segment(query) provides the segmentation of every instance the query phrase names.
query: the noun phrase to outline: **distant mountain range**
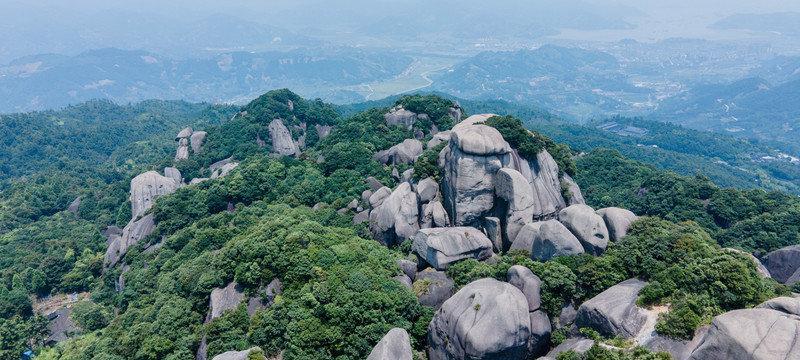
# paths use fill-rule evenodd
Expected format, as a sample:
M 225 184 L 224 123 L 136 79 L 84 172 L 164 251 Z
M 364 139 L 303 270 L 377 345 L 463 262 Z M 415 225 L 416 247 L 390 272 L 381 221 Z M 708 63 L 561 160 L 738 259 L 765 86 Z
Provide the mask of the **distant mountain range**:
M 800 13 L 794 12 L 777 12 L 779 13 L 755 14 L 737 14 L 731 15 L 720 20 L 711 25 L 711 28 L 728 30 L 737 29 L 755 31 L 768 31 L 790 36 L 800 36 Z
M 270 89 L 292 87 L 311 97 L 333 97 L 328 93 L 332 87 L 351 85 L 392 77 L 407 68 L 412 61 L 411 57 L 390 52 L 332 48 L 325 50 L 295 50 L 287 52 L 231 52 L 205 58 L 178 60 L 148 52 L 113 49 L 92 50 L 75 56 L 43 55 L 20 58 L 0 68 L 0 112 L 24 111 L 53 108 L 97 98 L 109 99 L 119 103 L 137 102 L 146 99 L 179 99 L 191 101 L 222 102 L 244 102 Z

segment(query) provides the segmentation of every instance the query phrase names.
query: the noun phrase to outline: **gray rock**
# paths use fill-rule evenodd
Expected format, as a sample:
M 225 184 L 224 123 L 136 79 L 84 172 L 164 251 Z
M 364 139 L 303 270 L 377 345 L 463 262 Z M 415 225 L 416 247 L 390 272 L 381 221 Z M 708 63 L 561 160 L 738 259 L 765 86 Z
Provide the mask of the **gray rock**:
M 409 277 L 412 281 L 415 280 L 417 271 L 417 264 L 409 260 L 403 259 L 398 259 L 396 263 L 404 274 Z
M 201 153 L 204 142 L 207 136 L 207 132 L 203 131 L 196 131 L 192 133 L 190 138 L 191 146 L 193 153 L 197 154 Z
M 439 185 L 434 179 L 430 178 L 425 178 L 419 182 L 416 186 L 416 191 L 419 196 L 420 203 L 424 204 L 434 199 L 437 195 L 439 191 Z
M 495 252 L 500 253 L 503 251 L 503 242 L 502 227 L 500 219 L 496 217 L 484 217 L 482 226 L 488 238 L 489 238 L 493 245 Z
M 180 185 L 183 181 L 182 175 L 178 169 L 174 167 L 165 167 L 164 169 L 164 173 L 165 177 L 172 178 L 175 183 Z
M 121 258 L 126 254 L 129 248 L 151 234 L 155 227 L 154 218 L 153 214 L 148 214 L 138 219 L 132 220 L 123 228 L 121 236 L 113 236 L 109 237 L 109 242 L 104 259 L 104 264 L 107 268 L 116 265 Z
M 421 229 L 414 235 L 412 249 L 419 257 L 438 270 L 446 269 L 451 263 L 468 258 L 483 260 L 492 256 L 492 243 L 484 234 L 477 229 L 470 227 L 449 227 L 445 228 Z
M 82 197 L 78 196 L 68 205 L 67 210 L 69 212 L 75 214 L 77 214 L 79 211 L 81 203 L 81 198 Z
M 463 113 L 461 108 L 459 104 L 455 103 L 454 106 L 449 108 L 448 110 L 448 114 L 455 122 L 459 122 L 461 119 Z
M 555 220 L 549 220 L 526 224 L 520 231 L 512 244 L 511 249 L 525 250 L 530 252 L 532 260 L 546 261 L 558 256 L 566 256 L 584 253 L 584 249 L 579 240 L 562 224 Z
M 685 359 L 689 356 L 687 347 L 690 341 L 673 339 L 662 335 L 657 335 L 652 337 L 645 343 L 642 346 L 653 352 L 666 352 L 670 354 L 673 359 L 679 359 L 677 360 Z
M 209 313 L 205 321 L 208 322 L 223 315 L 225 311 L 231 310 L 237 308 L 244 300 L 244 295 L 235 282 L 231 282 L 225 288 L 216 288 L 210 293 L 209 309 Z
M 193 178 L 189 183 L 189 185 L 193 185 L 201 183 L 205 181 L 210 180 L 209 178 Z
M 566 203 L 562 195 L 561 187 L 562 183 L 559 177 L 559 169 L 557 164 L 550 154 L 545 150 L 537 154 L 536 159 L 528 160 L 520 156 L 516 150 L 511 153 L 512 159 L 511 163 L 512 167 L 521 173 L 529 182 L 533 192 L 533 217 L 538 220 L 549 219 L 555 217 L 558 211 L 566 207 Z
M 586 252 L 595 255 L 599 255 L 604 252 L 608 244 L 609 235 L 605 223 L 601 217 L 595 213 L 591 207 L 579 204 L 577 205 L 572 205 L 560 211 L 558 217 L 561 222 L 577 237 Z
M 494 206 L 494 177 L 500 169 L 507 166 L 511 160 L 510 156 L 511 148 L 496 129 L 485 125 L 468 125 L 463 122 L 470 122 L 473 116 L 459 124 L 453 129 L 447 151 L 444 156 L 444 176 L 442 187 L 445 208 L 448 212 L 453 224 L 459 226 L 467 225 L 472 226 L 477 225 L 482 217 L 487 216 Z
M 648 317 L 648 312 L 636 305 L 638 293 L 647 283 L 636 279 L 629 279 L 610 288 L 583 303 L 578 309 L 576 321 L 578 328 L 586 327 L 591 328 L 608 337 L 620 336 L 624 338 L 636 337 L 643 328 Z
M 442 143 L 447 143 L 450 139 L 451 131 L 442 131 L 444 132 L 439 132 L 434 135 L 433 136 L 428 142 L 427 145 L 427 149 L 432 149 Z
M 218 166 L 214 166 L 220 163 L 220 162 L 211 165 L 209 169 L 211 170 L 211 179 L 221 178 L 226 176 L 233 170 L 239 166 L 239 162 L 228 161 Z
M 389 246 L 402 243 L 404 240 L 409 239 L 419 230 L 419 213 L 416 193 L 412 190 L 409 183 L 402 183 L 376 208 L 370 214 L 370 228 L 375 239 L 384 244 Z
M 371 176 L 366 179 L 367 184 L 370 186 L 370 190 L 374 192 L 383 187 L 385 187 L 377 179 Z
M 153 207 L 156 199 L 161 196 L 173 193 L 178 189 L 178 184 L 171 178 L 164 176 L 154 171 L 149 171 L 135 177 L 131 182 L 131 190 L 130 194 L 131 208 L 131 212 L 133 219 L 140 217 Z
M 178 141 L 178 145 L 174 159 L 176 161 L 184 160 L 188 159 L 189 155 L 189 144 L 188 139 L 183 138 Z
M 396 180 L 400 180 L 400 175 L 398 169 L 395 167 L 393 167 L 391 174 L 392 177 Z
M 492 279 L 487 278 L 475 281 L 465 286 L 443 304 L 433 317 L 428 329 L 429 360 L 466 359 L 525 359 L 528 354 L 528 343 L 531 332 L 530 316 L 527 310 L 528 306 L 523 294 L 515 286 Z
M 448 215 L 441 203 L 437 200 L 428 203 L 422 206 L 422 212 L 420 220 L 420 228 L 424 229 L 438 227 L 446 227 L 449 223 Z
M 766 278 L 770 278 L 771 276 L 767 268 L 763 265 L 761 261 L 752 254 L 748 252 L 733 248 L 724 248 L 724 250 L 740 254 L 745 256 L 752 261 L 755 266 L 757 271 L 762 277 Z
M 364 190 L 361 195 L 361 200 L 363 204 L 369 204 L 369 198 L 372 196 L 373 192 L 372 190 Z
M 697 342 L 697 347 L 692 350 L 688 358 L 694 360 L 713 360 L 736 359 L 746 360 L 787 359 L 800 359 L 800 317 L 770 309 L 761 308 L 753 309 L 734 310 L 715 317 L 708 331 Z
M 528 311 L 533 312 L 539 309 L 541 305 L 541 298 L 540 294 L 541 288 L 541 281 L 539 277 L 533 274 L 531 270 L 526 267 L 519 265 L 515 265 L 510 267 L 507 273 L 507 282 L 512 285 L 518 288 L 524 295 L 528 304 Z
M 290 132 L 280 119 L 273 119 L 268 126 L 273 149 L 273 152 L 285 156 L 293 156 L 299 153 L 299 149 L 297 145 L 294 141 Z
M 612 207 L 597 210 L 596 213 L 601 216 L 605 223 L 609 234 L 609 240 L 616 241 L 626 236 L 632 222 L 633 222 L 638 218 L 634 213 L 626 209 Z
M 403 328 L 393 328 L 387 333 L 373 349 L 366 360 L 412 360 L 413 357 L 409 334 Z
M 412 290 L 412 280 L 407 276 L 403 274 L 402 275 L 398 275 L 393 277 L 393 279 L 397 281 L 407 288 Z
M 71 320 L 72 308 L 68 307 L 62 307 L 50 313 L 46 316 L 48 320 L 48 338 L 46 339 L 46 343 L 53 344 L 67 340 L 79 331 L 81 329 Z
M 187 127 L 183 129 L 176 135 L 175 141 L 176 140 L 177 141 L 181 139 L 186 139 L 190 137 L 192 135 L 193 131 L 191 127 Z
M 217 355 L 212 358 L 212 360 L 247 360 L 251 358 L 251 354 L 258 353 L 264 353 L 259 347 L 254 347 L 247 350 L 241 351 L 228 351 Z
M 318 125 L 313 125 L 315 126 L 320 140 L 322 140 L 329 136 L 333 128 L 332 126 L 326 125 L 322 125 L 316 124 Z
M 392 194 L 392 190 L 387 187 L 381 187 L 374 192 L 370 197 L 369 200 L 370 207 L 374 209 L 380 206 L 387 197 Z
M 757 308 L 771 309 L 782 312 L 788 314 L 800 316 L 800 298 L 796 297 L 791 297 L 785 296 L 771 299 L 757 306 Z
M 399 107 L 392 108 L 388 113 L 384 115 L 384 119 L 387 124 L 390 125 L 402 126 L 408 129 L 411 129 L 414 123 L 418 118 L 417 114 L 398 106 Z
M 448 299 L 454 294 L 454 281 L 448 277 L 445 272 L 428 269 L 417 273 L 412 287 L 419 300 L 420 304 L 437 309 Z
M 550 359 L 556 359 L 558 355 L 564 352 L 572 351 L 580 355 L 585 354 L 594 344 L 594 340 L 583 338 L 569 338 L 564 341 L 556 347 L 547 353 L 546 357 Z
M 581 191 L 577 184 L 568 174 L 564 173 L 561 180 L 567 190 L 569 197 L 566 201 L 567 205 L 584 204 L 586 203 Z
M 397 165 L 402 164 L 409 164 L 414 163 L 423 151 L 423 145 L 419 140 L 413 139 L 407 139 L 402 142 L 389 148 L 389 149 L 377 152 L 374 156 L 375 160 L 385 164 Z
M 369 210 L 363 210 L 363 211 L 356 213 L 353 218 L 353 224 L 356 225 L 369 221 L 369 214 L 370 214 Z
M 572 302 L 570 302 L 563 305 L 558 319 L 558 323 L 560 327 L 568 327 L 574 323 L 576 319 L 577 315 L 577 310 Z
M 502 251 L 508 249 L 511 244 L 515 239 L 521 228 L 533 220 L 534 204 L 533 200 L 534 198 L 531 186 L 520 172 L 509 168 L 503 168 L 498 171 L 494 179 L 496 196 L 504 201 L 501 202 L 500 211 L 503 217 L 501 220 L 504 225 L 503 238 L 503 246 Z
M 411 182 L 413 178 L 414 170 L 413 168 L 409 168 L 402 173 L 400 179 L 401 182 Z
M 550 342 L 550 338 L 552 330 L 550 320 L 546 313 L 540 310 L 530 313 L 530 320 L 531 324 L 530 331 L 531 334 L 528 343 L 528 352 L 531 357 L 534 357 L 542 354 L 548 350 Z
M 283 289 L 283 284 L 279 279 L 275 278 L 268 284 L 266 288 L 262 287 L 256 295 L 248 299 L 247 310 L 248 315 L 252 317 L 256 311 L 271 307 L 274 303 L 276 297 L 282 293 Z
M 800 245 L 793 245 L 776 250 L 768 253 L 764 259 L 764 265 L 767 269 L 772 277 L 777 281 L 784 284 L 791 285 L 789 281 L 798 270 L 800 267 Z

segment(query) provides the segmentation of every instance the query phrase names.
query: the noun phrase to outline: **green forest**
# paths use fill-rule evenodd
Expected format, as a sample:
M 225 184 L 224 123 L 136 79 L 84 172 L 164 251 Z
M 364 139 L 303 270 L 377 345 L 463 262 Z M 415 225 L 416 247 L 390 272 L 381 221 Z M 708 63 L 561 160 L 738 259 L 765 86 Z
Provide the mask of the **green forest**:
M 419 288 L 407 288 L 392 278 L 402 272 L 396 261 L 413 258 L 409 241 L 389 248 L 372 239 L 367 223 L 353 224 L 354 211 L 340 211 L 371 186 L 364 180 L 370 176 L 391 189 L 399 183 L 392 170 L 372 156 L 409 138 L 432 139 L 432 128 L 448 130 L 457 122 L 447 113 L 454 101 L 438 95 L 407 95 L 389 103 L 342 107 L 303 98 L 286 89 L 269 92 L 242 107 L 155 101 L 126 105 L 97 101 L 53 111 L 0 116 L 0 165 L 0 360 L 17 359 L 30 348 L 42 359 L 139 359 L 194 359 L 202 342 L 210 358 L 228 350 L 262 349 L 261 358 L 338 360 L 365 359 L 377 342 L 393 327 L 407 330 L 416 359 L 424 359 L 433 309 L 418 302 Z M 667 135 L 676 128 L 652 130 L 664 136 L 649 139 L 665 151 L 684 149 L 680 158 L 670 152 L 634 153 L 635 143 L 612 144 L 617 140 L 589 127 L 566 127 L 550 114 L 497 102 L 459 102 L 464 112 L 507 114 L 486 121 L 527 159 L 546 149 L 562 171 L 576 180 L 591 207 L 623 207 L 641 216 L 624 238 L 610 245 L 602 256 L 576 255 L 540 262 L 521 252 L 507 251 L 491 262 L 463 260 L 446 269 L 457 289 L 479 278 L 505 279 L 509 267 L 522 264 L 542 280 L 542 310 L 557 315 L 565 303 L 578 304 L 631 277 L 648 281 L 637 302 L 643 306 L 670 304 L 670 310 L 658 318 L 657 333 L 676 339 L 691 339 L 696 329 L 725 311 L 752 307 L 774 297 L 799 291 L 760 276 L 749 257 L 724 248 L 738 248 L 759 257 L 779 248 L 800 243 L 800 200 L 793 194 L 770 189 L 790 189 L 794 174 L 759 168 L 784 185 L 771 187 L 740 186 L 753 178 L 736 172 L 704 173 L 718 167 L 689 167 L 696 155 L 736 163 L 747 150 L 735 141 Z M 155 230 L 124 254 L 124 266 L 105 266 L 106 226 L 124 227 L 131 218 L 130 180 L 139 173 L 175 165 L 186 179 L 211 177 L 210 165 L 230 157 L 240 163 L 229 175 L 182 187 L 156 200 L 150 212 L 155 220 Z M 56 344 L 48 342 L 47 320 L 35 305 L 51 296 L 85 292 L 91 295 L 76 304 L 71 317 L 79 329 L 70 339 Z M 250 314 L 246 302 L 206 322 L 211 291 L 235 281 L 246 296 L 267 300 L 261 289 L 278 278 L 284 289 L 268 306 Z M 639 348 L 622 352 L 598 345 L 617 341 L 586 331 L 597 342 L 586 354 L 564 353 L 558 359 L 668 359 L 670 355 Z M 303 137 L 306 147 L 295 157 L 272 155 L 268 125 L 281 118 L 294 139 Z M 202 151 L 174 164 L 175 134 L 187 126 L 208 132 Z M 442 178 L 436 162 L 441 146 L 424 151 L 416 163 L 397 166 L 400 173 L 413 167 L 415 178 Z M 407 127 L 387 124 L 384 115 L 395 105 L 426 116 Z M 554 329 L 550 345 L 557 346 L 567 335 Z M 77 211 L 66 210 L 77 197 L 81 202 Z M 705 141 L 718 141 L 714 146 L 697 146 Z M 331 126 L 330 135 L 319 131 Z

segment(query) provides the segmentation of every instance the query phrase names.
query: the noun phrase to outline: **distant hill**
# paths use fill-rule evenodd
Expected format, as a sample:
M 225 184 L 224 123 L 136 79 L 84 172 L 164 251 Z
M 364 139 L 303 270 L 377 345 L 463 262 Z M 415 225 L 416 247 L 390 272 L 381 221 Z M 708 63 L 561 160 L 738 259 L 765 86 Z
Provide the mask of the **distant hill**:
M 733 29 L 738 29 L 756 31 L 765 31 L 779 33 L 783 35 L 794 36 L 800 35 L 800 13 L 794 12 L 777 12 L 779 13 L 757 14 L 737 14 L 731 15 L 720 20 L 710 26 L 711 28 L 728 30 Z
M 411 57 L 389 52 L 365 52 L 350 49 L 296 50 L 285 52 L 231 52 L 209 57 L 178 60 L 148 52 L 108 48 L 84 52 L 76 56 L 50 55 L 30 56 L 18 59 L 0 68 L 0 112 L 24 111 L 55 108 L 96 98 L 102 98 L 121 103 L 134 102 L 146 99 L 178 99 L 190 101 L 227 102 L 245 102 L 270 88 L 293 86 L 309 97 L 326 97 L 326 89 L 335 86 L 342 86 L 389 78 L 403 71 L 412 61 Z

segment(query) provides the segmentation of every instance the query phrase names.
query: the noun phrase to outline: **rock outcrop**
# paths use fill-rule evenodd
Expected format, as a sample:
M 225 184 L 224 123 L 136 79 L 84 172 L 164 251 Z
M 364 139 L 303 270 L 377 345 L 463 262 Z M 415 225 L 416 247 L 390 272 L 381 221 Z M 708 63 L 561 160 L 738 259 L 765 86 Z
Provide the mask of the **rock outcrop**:
M 566 202 L 562 196 L 558 165 L 552 157 L 545 149 L 537 154 L 535 161 L 530 161 L 518 155 L 516 151 L 513 152 L 513 161 L 515 169 L 521 173 L 530 184 L 534 197 L 533 217 L 536 219 L 547 219 L 555 217 L 556 213 L 560 210 L 566 207 Z
M 472 227 L 448 227 L 444 228 L 421 229 L 414 235 L 412 249 L 420 258 L 438 270 L 444 270 L 453 262 L 469 258 L 483 260 L 492 256 L 492 243 L 485 235 L 477 229 Z
M 556 220 L 548 220 L 528 224 L 523 227 L 512 244 L 511 249 L 525 250 L 530 252 L 532 260 L 546 261 L 558 256 L 566 256 L 580 254 L 585 252 L 583 247 L 578 239 L 562 224 Z
M 757 308 L 761 308 L 774 310 L 789 314 L 800 316 L 800 297 L 792 297 L 784 296 L 771 299 L 757 306 Z
M 791 285 L 800 281 L 800 245 L 793 245 L 773 251 L 767 254 L 764 259 L 764 264 L 772 278 L 781 283 Z
M 190 138 L 191 147 L 193 153 L 197 154 L 201 153 L 204 142 L 207 136 L 207 132 L 203 131 L 194 131 Z
M 291 133 L 287 127 L 286 127 L 281 119 L 273 119 L 268 126 L 268 128 L 272 144 L 272 151 L 280 155 L 287 156 L 293 156 L 299 153 L 299 149 L 297 145 L 294 141 Z
M 449 223 L 449 217 L 442 204 L 437 200 L 428 203 L 422 206 L 422 212 L 420 220 L 420 228 L 424 229 L 438 227 L 446 227 Z
M 501 222 L 503 243 L 503 250 L 506 250 L 516 238 L 517 235 L 524 226 L 532 221 L 534 209 L 534 195 L 530 185 L 522 174 L 515 170 L 510 168 L 503 168 L 498 171 L 494 179 L 496 195 L 499 201 L 499 209 Z
M 209 312 L 206 321 L 207 322 L 222 316 L 225 311 L 234 309 L 240 305 L 244 300 L 244 293 L 240 290 L 235 282 L 231 282 L 225 288 L 216 288 L 210 293 L 209 308 Z
M 412 189 L 410 184 L 406 182 L 401 184 L 375 208 L 370 214 L 370 228 L 375 239 L 386 245 L 391 245 L 398 244 L 407 239 L 410 239 L 419 229 L 419 213 L 417 195 Z M 376 196 L 382 190 L 378 190 L 372 197 Z
M 254 347 L 247 350 L 241 351 L 228 351 L 217 355 L 212 358 L 212 360 L 264 360 L 266 359 L 261 348 L 257 347 Z
M 401 126 L 408 129 L 411 129 L 413 125 L 418 119 L 418 115 L 415 113 L 407 110 L 400 106 L 396 106 L 384 115 L 384 121 L 389 125 Z
M 429 345 L 428 356 L 430 360 L 469 359 L 525 359 L 528 354 L 528 343 L 530 336 L 530 319 L 527 302 L 522 292 L 510 284 L 487 278 L 475 281 L 465 286 L 443 304 L 433 317 L 428 329 L 428 341 Z
M 612 207 L 597 210 L 596 212 L 604 221 L 608 230 L 609 240 L 616 241 L 626 236 L 631 224 L 638 218 L 633 212 L 626 209 Z
M 189 126 L 180 131 L 176 136 L 176 140 L 178 144 L 174 160 L 177 161 L 184 160 L 188 159 L 189 155 L 189 139 L 192 134 L 192 130 Z
M 472 116 L 453 128 L 449 143 L 445 150 L 445 162 L 443 185 L 444 205 L 450 216 L 451 223 L 458 226 L 471 225 L 476 225 L 482 217 L 487 216 L 494 206 L 494 177 L 500 169 L 509 165 L 511 148 L 496 129 L 485 125 L 473 125 L 475 116 Z
M 412 360 L 413 357 L 409 334 L 403 328 L 393 328 L 387 333 L 373 349 L 368 356 L 366 360 Z
M 428 269 L 417 273 L 412 288 L 417 296 L 420 304 L 437 309 L 439 309 L 443 303 L 453 295 L 455 286 L 453 280 L 448 277 L 445 272 Z
M 380 151 L 374 155 L 374 159 L 384 164 L 398 165 L 401 164 L 409 164 L 414 163 L 423 151 L 423 145 L 419 140 L 413 139 L 407 139 L 399 144 L 393 146 L 386 150 Z
M 629 279 L 606 290 L 581 304 L 577 313 L 576 324 L 579 328 L 586 327 L 594 329 L 602 335 L 609 337 L 619 336 L 625 338 L 632 338 L 637 336 L 643 328 L 649 316 L 648 311 L 635 305 L 639 292 L 647 283 L 636 279 Z
M 594 340 L 583 338 L 570 338 L 565 340 L 560 344 L 551 350 L 544 358 L 548 360 L 553 360 L 557 359 L 559 354 L 569 351 L 571 351 L 579 355 L 583 355 L 595 344 Z
M 752 360 L 781 359 L 800 359 L 800 319 L 797 315 L 767 308 L 755 308 L 729 311 L 714 318 L 708 331 L 695 340 L 697 346 L 693 348 L 688 358 L 692 360 L 722 360 L 729 359 Z
M 169 178 L 173 180 L 176 184 L 182 184 L 183 180 L 182 175 L 178 169 L 174 167 L 165 167 L 164 170 L 164 176 Z
M 510 267 L 507 273 L 507 279 L 508 283 L 518 288 L 524 295 L 528 304 L 528 309 L 531 323 L 530 330 L 530 336 L 528 344 L 528 351 L 529 355 L 534 356 L 542 354 L 547 348 L 550 342 L 551 328 L 551 324 L 548 315 L 540 310 L 541 302 L 541 280 L 526 267 L 518 265 Z
M 439 192 L 439 185 L 434 179 L 430 178 L 425 178 L 416 185 L 415 189 L 419 197 L 419 201 L 423 204 L 427 203 L 436 198 Z
M 80 209 L 81 201 L 82 200 L 80 196 L 78 196 L 68 205 L 67 210 L 69 212 L 77 215 Z
M 232 170 L 238 167 L 239 163 L 232 160 L 232 158 L 228 158 L 221 160 L 214 163 L 209 166 L 209 170 L 211 173 L 210 179 L 214 179 L 227 176 Z
M 586 252 L 595 255 L 601 255 L 607 247 L 609 238 L 608 231 L 602 217 L 596 214 L 592 208 L 581 204 L 572 205 L 560 211 L 558 217 L 561 222 L 577 237 Z

